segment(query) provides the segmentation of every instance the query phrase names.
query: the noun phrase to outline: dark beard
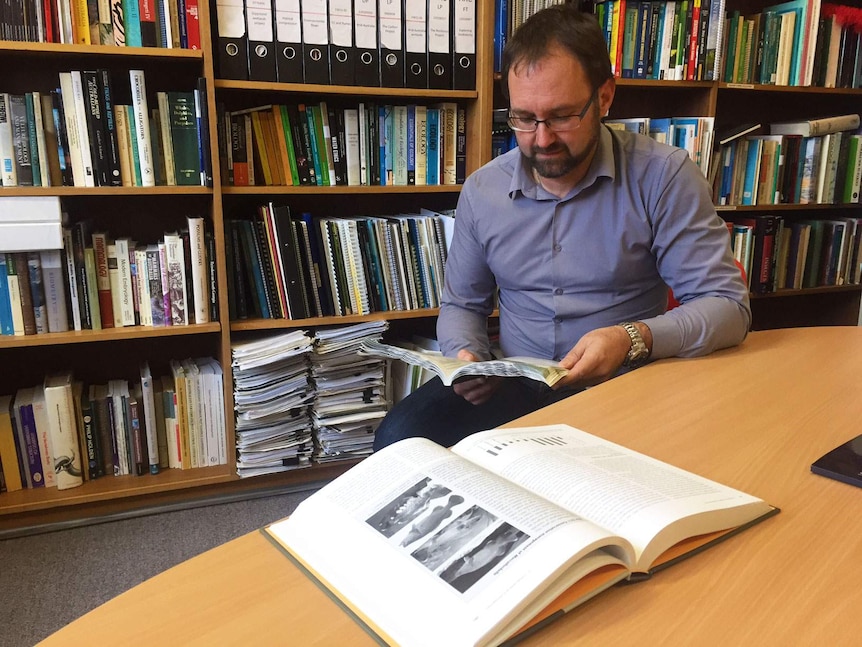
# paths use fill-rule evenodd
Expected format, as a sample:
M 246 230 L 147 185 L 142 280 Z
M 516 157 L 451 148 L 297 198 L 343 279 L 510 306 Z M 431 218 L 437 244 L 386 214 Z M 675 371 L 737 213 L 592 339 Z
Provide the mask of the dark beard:
M 574 156 L 562 142 L 557 142 L 552 146 L 544 149 L 534 146 L 530 150 L 530 155 L 524 155 L 528 164 L 539 176 L 550 179 L 562 178 L 579 166 L 593 154 L 597 146 L 599 131 L 596 129 L 582 150 Z M 564 152 L 565 154 L 552 160 L 538 160 L 535 155 L 542 153 L 556 153 L 560 151 Z

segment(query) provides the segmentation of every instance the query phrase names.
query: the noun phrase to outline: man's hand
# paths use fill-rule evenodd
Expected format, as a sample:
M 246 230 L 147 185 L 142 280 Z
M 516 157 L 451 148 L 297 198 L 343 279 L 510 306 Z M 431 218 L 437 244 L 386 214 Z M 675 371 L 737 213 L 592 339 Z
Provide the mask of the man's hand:
M 453 388 L 456 393 L 472 404 L 477 405 L 487 402 L 499 386 L 502 378 L 494 376 L 469 377 L 453 383 Z M 479 361 L 479 358 L 466 349 L 461 349 L 457 355 L 458 359 L 472 362 Z
M 615 375 L 625 359 L 631 346 L 631 339 L 622 326 L 611 326 L 594 330 L 583 336 L 560 363 L 562 367 L 569 369 L 569 373 L 554 386 L 555 389 L 568 386 L 584 387 L 604 382 Z M 640 323 L 636 323 L 648 348 L 652 349 L 652 335 L 647 325 Z

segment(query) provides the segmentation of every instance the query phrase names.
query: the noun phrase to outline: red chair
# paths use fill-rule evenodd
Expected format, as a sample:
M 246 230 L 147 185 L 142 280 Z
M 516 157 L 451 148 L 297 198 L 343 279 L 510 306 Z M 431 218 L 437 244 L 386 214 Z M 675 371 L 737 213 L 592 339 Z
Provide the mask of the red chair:
M 667 309 L 668 311 L 680 305 L 680 303 L 673 294 L 672 290 L 668 289 L 668 304 Z M 747 285 L 747 275 L 743 266 L 738 259 L 733 259 L 740 272 L 742 277 L 743 282 Z

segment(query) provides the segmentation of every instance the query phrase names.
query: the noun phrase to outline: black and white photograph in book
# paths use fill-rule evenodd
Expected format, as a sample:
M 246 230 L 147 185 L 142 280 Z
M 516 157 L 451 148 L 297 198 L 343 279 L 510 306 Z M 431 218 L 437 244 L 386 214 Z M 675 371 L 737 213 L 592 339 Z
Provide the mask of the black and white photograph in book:
M 461 593 L 465 593 L 491 569 L 512 554 L 519 545 L 529 538 L 527 534 L 506 522 L 497 523 L 497 517 L 485 509 L 466 500 L 464 496 L 452 492 L 450 488 L 425 477 L 408 488 L 365 521 L 395 545 L 408 550 L 413 558 Z

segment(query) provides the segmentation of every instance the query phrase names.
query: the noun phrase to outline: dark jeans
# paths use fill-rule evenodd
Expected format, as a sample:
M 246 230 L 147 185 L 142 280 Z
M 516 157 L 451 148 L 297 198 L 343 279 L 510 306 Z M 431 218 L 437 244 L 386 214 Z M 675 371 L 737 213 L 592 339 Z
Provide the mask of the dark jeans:
M 523 378 L 506 378 L 489 401 L 481 405 L 473 405 L 455 393 L 451 387 L 444 386 L 439 378 L 435 377 L 393 407 L 376 431 L 374 445 L 375 451 L 404 438 L 413 437 L 426 437 L 444 446 L 450 446 L 474 432 L 493 428 L 579 392 L 572 389 L 553 390 L 540 382 Z

